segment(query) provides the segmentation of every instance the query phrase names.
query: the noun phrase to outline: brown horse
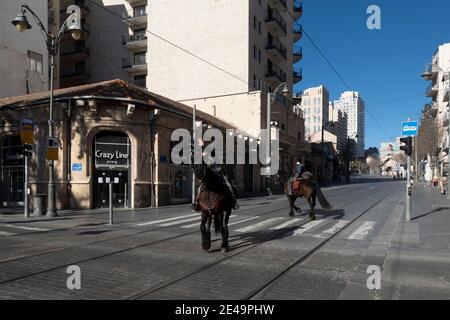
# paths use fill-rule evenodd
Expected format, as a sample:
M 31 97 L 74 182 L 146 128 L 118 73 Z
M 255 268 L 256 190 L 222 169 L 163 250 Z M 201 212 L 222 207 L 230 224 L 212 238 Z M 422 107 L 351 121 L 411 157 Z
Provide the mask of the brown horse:
M 206 166 L 202 165 L 200 168 L 196 168 L 196 175 L 202 183 L 200 189 L 198 198 L 199 204 L 199 210 L 202 216 L 200 228 L 202 237 L 202 247 L 204 250 L 209 251 L 211 244 L 211 226 L 213 222 L 216 235 L 221 233 L 222 238 L 221 251 L 226 253 L 229 249 L 228 239 L 229 235 L 228 226 L 229 218 L 232 212 L 233 202 L 229 194 L 225 189 L 223 185 L 219 182 L 217 177 Z
M 290 211 L 289 215 L 294 217 L 294 210 L 301 214 L 301 209 L 295 206 L 295 201 L 299 198 L 305 198 L 309 204 L 311 212 L 310 212 L 309 216 L 312 220 L 316 219 L 315 209 L 316 203 L 316 197 L 318 198 L 320 204 L 324 210 L 331 210 L 332 208 L 330 204 L 323 194 L 319 185 L 313 180 L 313 176 L 310 172 L 306 172 L 302 175 L 301 179 L 297 179 L 293 182 L 292 189 L 292 195 L 287 195 L 287 185 L 289 177 L 287 173 L 282 172 L 274 177 L 274 181 L 284 187 L 284 191 L 287 197 L 290 204 Z

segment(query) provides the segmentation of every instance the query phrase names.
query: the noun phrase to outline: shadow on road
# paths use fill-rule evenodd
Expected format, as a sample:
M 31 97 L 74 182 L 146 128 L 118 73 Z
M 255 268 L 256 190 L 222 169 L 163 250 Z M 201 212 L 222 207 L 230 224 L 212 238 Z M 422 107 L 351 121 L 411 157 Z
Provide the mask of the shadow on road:
M 434 210 L 429 212 L 413 218 L 410 220 L 414 221 L 423 218 L 432 214 L 440 212 L 445 211 L 448 213 L 450 209 L 450 207 L 439 207 Z

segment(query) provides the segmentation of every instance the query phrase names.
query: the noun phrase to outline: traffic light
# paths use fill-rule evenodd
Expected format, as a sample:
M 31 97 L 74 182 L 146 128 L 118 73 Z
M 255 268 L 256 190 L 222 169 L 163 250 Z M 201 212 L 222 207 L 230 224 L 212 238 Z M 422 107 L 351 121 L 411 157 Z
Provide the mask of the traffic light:
M 25 144 L 24 143 L 23 148 L 22 154 L 28 158 L 32 158 L 33 154 L 32 155 L 33 147 L 32 145 Z
M 404 151 L 408 156 L 411 156 L 412 154 L 412 137 L 404 137 L 406 138 L 402 138 L 401 137 L 400 142 L 405 145 L 400 146 L 400 150 Z

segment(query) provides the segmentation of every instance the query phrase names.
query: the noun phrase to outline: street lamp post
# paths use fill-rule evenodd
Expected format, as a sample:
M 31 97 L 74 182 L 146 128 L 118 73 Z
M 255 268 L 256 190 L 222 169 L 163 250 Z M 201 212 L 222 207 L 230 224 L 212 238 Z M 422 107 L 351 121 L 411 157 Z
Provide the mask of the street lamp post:
M 267 99 L 267 126 L 266 124 L 267 131 L 267 135 L 268 139 L 267 144 L 267 161 L 266 166 L 269 167 L 271 162 L 271 114 L 272 104 L 274 103 L 276 96 L 281 89 L 282 88 L 283 88 L 282 92 L 285 97 L 287 97 L 289 93 L 289 90 L 287 86 L 288 85 L 286 82 L 282 82 L 275 90 L 272 94 L 269 90 L 268 92 Z M 268 172 L 270 171 L 269 169 Z
M 50 92 L 49 113 L 48 130 L 49 138 L 53 138 L 54 132 L 53 105 L 53 90 L 55 61 L 55 57 L 58 53 L 60 41 L 65 32 L 70 32 L 72 36 L 75 40 L 79 40 L 82 34 L 81 23 L 81 12 L 79 7 L 75 5 L 72 5 L 67 8 L 67 13 L 70 14 L 61 27 L 59 32 L 56 36 L 48 32 L 41 20 L 28 5 L 22 5 L 20 12 L 12 22 L 12 23 L 21 33 L 32 28 L 26 17 L 26 13 L 28 12 L 33 16 L 43 33 L 46 42 L 48 53 L 50 57 Z M 54 175 L 54 161 L 50 159 L 49 164 L 48 200 L 47 212 L 47 216 L 52 217 L 58 216 L 56 208 L 56 201 Z

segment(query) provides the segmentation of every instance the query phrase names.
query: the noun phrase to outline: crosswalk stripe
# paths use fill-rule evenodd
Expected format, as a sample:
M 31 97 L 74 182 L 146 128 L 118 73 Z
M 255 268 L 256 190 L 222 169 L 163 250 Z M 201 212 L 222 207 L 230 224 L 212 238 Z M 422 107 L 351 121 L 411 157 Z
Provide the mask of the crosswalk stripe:
M 169 218 L 164 219 L 160 220 L 152 221 L 138 224 L 135 226 L 143 226 L 152 225 L 160 223 L 169 222 L 167 221 L 172 221 L 176 220 L 201 215 L 198 213 L 194 213 L 196 214 L 192 214 L 180 216 Z
M 348 220 L 342 220 L 340 221 L 339 221 L 334 225 L 330 228 L 326 230 L 321 233 L 316 234 L 312 237 L 319 238 L 325 238 L 328 236 L 326 235 L 334 234 L 339 230 L 346 226 L 349 222 Z
M 316 227 L 322 223 L 323 223 L 324 220 L 315 220 L 317 221 L 312 221 L 300 227 L 295 231 L 293 235 L 296 236 L 297 236 L 301 235 L 310 230 Z
M 163 224 L 159 224 L 158 226 L 162 227 L 166 227 L 178 225 L 194 221 L 200 221 L 201 217 L 196 217 L 194 218 L 186 219 L 178 221 L 165 223 Z
M 350 240 L 364 240 L 367 236 L 369 234 L 370 230 L 372 230 L 376 223 L 377 222 L 370 221 L 366 221 L 354 232 L 347 238 Z
M 272 228 L 270 229 L 273 230 L 278 230 L 283 229 L 291 225 L 303 220 L 302 218 L 294 218 L 284 223 L 279 225 Z
M 0 231 L 0 236 L 12 236 L 17 235 L 16 233 L 12 233 L 3 231 Z
M 271 224 L 278 221 L 283 220 L 286 218 L 277 217 L 276 218 L 272 218 L 246 227 L 236 230 L 234 231 L 237 232 L 242 232 L 240 233 L 246 232 L 263 227 Z
M 231 223 L 230 222 L 228 226 L 236 225 L 239 224 L 247 222 L 253 220 L 260 218 L 260 216 L 255 216 L 253 217 L 252 217 L 242 220 L 235 222 Z
M 198 222 L 196 223 L 187 225 L 180 227 L 183 228 L 190 228 L 197 227 L 199 226 Z M 234 215 L 229 218 L 232 219 L 233 219 L 239 216 L 240 215 Z
M 20 229 L 30 231 L 36 231 L 43 232 L 51 230 L 49 229 L 34 227 L 30 227 L 17 225 L 9 224 L 4 224 L 3 226 L 7 227 L 12 228 Z

